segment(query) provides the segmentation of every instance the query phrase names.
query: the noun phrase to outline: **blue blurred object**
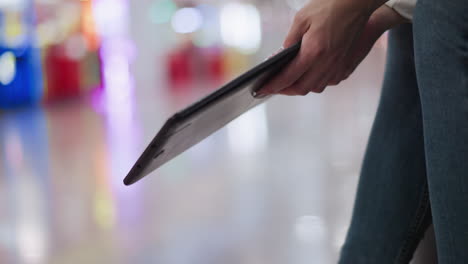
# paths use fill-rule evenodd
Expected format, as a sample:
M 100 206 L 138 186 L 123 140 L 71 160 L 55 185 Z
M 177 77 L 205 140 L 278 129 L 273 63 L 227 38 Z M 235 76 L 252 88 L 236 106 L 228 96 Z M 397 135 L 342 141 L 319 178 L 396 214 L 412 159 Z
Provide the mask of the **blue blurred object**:
M 4 57 L 8 54 L 12 53 L 15 57 L 15 61 L 14 65 L 15 69 L 15 75 L 13 80 L 7 84 L 0 83 L 0 108 L 10 108 L 25 105 L 32 105 L 37 103 L 41 100 L 43 87 L 42 80 L 39 54 L 39 50 L 30 47 L 25 49 L 21 52 L 16 52 L 0 46 L 0 57 Z
M 0 9 L 0 109 L 6 109 L 21 106 L 25 106 L 37 104 L 41 100 L 43 93 L 43 83 L 39 49 L 35 45 L 36 40 L 34 34 L 35 21 L 34 10 L 32 1 L 26 1 L 22 10 L 19 14 L 19 22 L 23 25 L 9 25 L 7 18 L 9 10 L 5 9 Z M 19 27 L 25 27 L 24 33 L 19 36 L 13 43 L 9 43 L 7 33 L 10 27 Z

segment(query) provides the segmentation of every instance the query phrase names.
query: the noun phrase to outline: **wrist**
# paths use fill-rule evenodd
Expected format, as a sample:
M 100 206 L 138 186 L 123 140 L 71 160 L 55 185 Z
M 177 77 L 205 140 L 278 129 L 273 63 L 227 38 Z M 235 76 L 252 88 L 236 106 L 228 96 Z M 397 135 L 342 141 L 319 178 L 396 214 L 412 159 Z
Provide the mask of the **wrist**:
M 394 10 L 386 5 L 383 5 L 376 10 L 374 12 L 370 17 L 368 21 L 368 26 L 372 28 L 373 31 L 379 36 L 389 29 L 409 21 L 401 16 Z

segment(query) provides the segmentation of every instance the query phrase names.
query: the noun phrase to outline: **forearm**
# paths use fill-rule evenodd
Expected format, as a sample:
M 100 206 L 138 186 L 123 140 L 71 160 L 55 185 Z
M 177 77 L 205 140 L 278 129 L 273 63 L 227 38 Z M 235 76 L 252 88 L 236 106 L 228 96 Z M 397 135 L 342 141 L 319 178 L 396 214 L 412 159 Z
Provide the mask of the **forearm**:
M 372 27 L 379 35 L 391 28 L 392 28 L 398 25 L 409 21 L 400 15 L 394 10 L 387 5 L 383 5 L 377 9 L 370 17 L 368 22 L 368 26 Z

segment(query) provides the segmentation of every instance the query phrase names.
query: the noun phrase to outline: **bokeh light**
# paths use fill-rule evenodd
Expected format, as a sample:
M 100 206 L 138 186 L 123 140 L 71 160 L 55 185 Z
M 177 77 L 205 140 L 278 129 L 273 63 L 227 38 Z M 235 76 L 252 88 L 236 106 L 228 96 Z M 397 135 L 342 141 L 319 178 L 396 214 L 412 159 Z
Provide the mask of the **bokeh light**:
M 191 33 L 197 31 L 201 27 L 203 22 L 203 18 L 201 13 L 198 9 L 194 8 L 182 8 L 175 12 L 172 18 L 172 26 L 175 32 L 180 33 Z
M 149 11 L 149 17 L 151 22 L 155 24 L 161 24 L 168 23 L 175 12 L 176 12 L 177 8 L 176 4 L 171 0 L 163 0 L 159 1 L 155 1 L 151 7 Z
M 24 5 L 26 1 L 24 0 L 3 0 L 1 1 L 0 2 L 0 8 L 4 8 L 15 9 L 20 10 Z
M 207 4 L 201 4 L 196 7 L 201 13 L 203 17 L 203 24 L 199 31 L 198 31 L 196 36 L 194 40 L 194 44 L 200 47 L 207 47 L 212 46 L 220 42 L 221 40 L 219 24 L 219 11 L 217 7 L 213 5 Z
M 245 53 L 254 53 L 259 47 L 261 43 L 261 32 L 260 15 L 258 9 L 254 6 L 250 4 L 237 3 L 233 2 L 234 3 L 229 3 L 224 6 L 221 11 L 221 19 L 220 23 L 222 40 L 226 45 L 234 47 Z
M 95 17 L 96 27 L 97 25 L 98 32 L 101 36 L 105 37 L 118 35 L 127 30 L 127 24 L 126 17 L 128 11 L 126 5 L 123 1 L 103 0 L 99 0 L 94 3 L 94 7 L 93 9 Z
M 70 37 L 65 43 L 65 52 L 68 57 L 75 60 L 79 60 L 83 58 L 86 55 L 88 46 L 87 47 L 87 42 L 83 35 L 81 34 L 75 34 Z
M 16 59 L 15 55 L 11 52 L 6 52 L 0 55 L 0 84 L 4 85 L 8 85 L 9 84 L 14 80 L 16 73 Z

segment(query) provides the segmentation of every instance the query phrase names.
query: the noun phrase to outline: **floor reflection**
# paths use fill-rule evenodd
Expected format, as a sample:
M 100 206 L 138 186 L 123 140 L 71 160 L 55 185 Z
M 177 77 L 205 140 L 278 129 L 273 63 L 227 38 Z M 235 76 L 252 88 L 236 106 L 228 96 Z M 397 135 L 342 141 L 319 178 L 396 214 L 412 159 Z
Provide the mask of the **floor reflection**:
M 2 116 L 0 124 L 0 151 L 1 155 L 0 162 L 2 174 L 0 187 L 2 195 L 0 202 L 3 216 L 1 221 L 2 245 L 6 252 L 5 257 L 8 262 L 13 262 L 23 259 L 29 263 L 41 262 L 48 254 L 51 223 L 51 183 L 49 171 L 49 156 L 46 117 L 41 109 L 32 109 Z
M 0 114 L 0 258 L 2 263 L 84 263 L 245 264 L 268 263 L 272 264 L 335 263 L 345 235 L 351 212 L 359 168 L 376 105 L 383 66 L 383 50 L 376 49 L 352 78 L 320 95 L 290 98 L 278 97 L 248 113 L 163 167 L 159 171 L 130 187 L 122 185 L 123 177 L 167 116 L 181 105 L 181 100 L 163 96 L 113 101 L 103 94 L 79 101 L 37 109 L 20 110 Z

